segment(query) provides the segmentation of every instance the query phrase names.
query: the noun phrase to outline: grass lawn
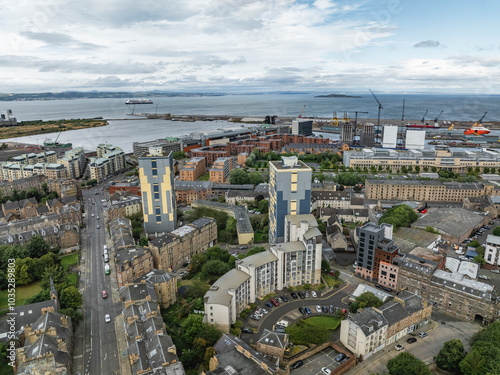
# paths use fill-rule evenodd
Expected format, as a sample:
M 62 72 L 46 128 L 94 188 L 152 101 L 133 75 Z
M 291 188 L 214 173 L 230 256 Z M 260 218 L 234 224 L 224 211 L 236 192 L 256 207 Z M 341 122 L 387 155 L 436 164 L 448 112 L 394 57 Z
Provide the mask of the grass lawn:
M 323 277 L 328 286 L 328 287 L 332 287 L 336 288 L 339 287 L 342 282 L 339 280 L 335 280 L 335 278 L 328 274 L 322 274 Z
M 210 177 L 210 175 L 211 174 L 207 173 L 206 174 L 202 176 L 197 180 L 202 181 L 208 181 Z
M 329 339 L 331 331 L 335 330 L 339 325 L 341 321 L 340 319 L 328 316 L 316 316 L 304 320 L 300 320 L 286 328 L 286 333 L 290 334 L 290 341 L 296 344 L 308 345 L 313 344 L 320 345 Z
M 16 306 L 24 305 L 26 299 L 32 296 L 41 291 L 41 281 L 37 281 L 28 285 L 22 286 L 16 286 L 16 296 L 15 298 Z M 0 291 L 0 311 L 6 310 L 8 307 L 8 289 Z
M 67 279 L 69 283 L 70 286 L 77 286 L 78 277 L 77 273 L 69 273 L 71 274 L 67 274 Z
M 79 255 L 80 254 L 76 252 L 69 255 L 67 255 L 61 258 L 61 264 L 64 268 L 67 271 L 69 267 L 78 263 Z

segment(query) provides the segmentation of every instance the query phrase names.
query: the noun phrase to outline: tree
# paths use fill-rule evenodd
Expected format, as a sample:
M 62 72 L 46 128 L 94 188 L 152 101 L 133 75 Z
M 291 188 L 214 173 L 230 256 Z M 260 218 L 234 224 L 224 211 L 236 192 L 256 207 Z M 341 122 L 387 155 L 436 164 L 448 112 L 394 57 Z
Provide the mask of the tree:
M 202 270 L 199 276 L 204 280 L 214 279 L 219 277 L 223 275 L 230 270 L 230 266 L 226 263 L 219 260 L 209 260 L 203 265 Z
M 418 216 L 409 205 L 402 204 L 393 207 L 387 210 L 382 216 L 379 221 L 379 224 L 383 223 L 392 224 L 395 228 L 402 227 L 409 227 L 411 223 L 412 223 L 418 219 Z
M 38 259 L 33 259 L 33 271 L 34 275 L 33 275 L 35 280 L 40 280 L 43 276 L 46 268 L 50 268 L 56 265 L 56 264 L 60 264 L 60 259 L 55 253 L 49 253 L 44 255 Z
M 321 271 L 324 273 L 329 274 L 331 270 L 330 264 L 325 260 L 323 259 L 321 262 Z
M 40 192 L 35 188 L 29 188 L 26 194 L 27 199 L 28 198 L 34 198 L 39 202 L 40 202 L 41 196 Z
M 64 288 L 67 284 L 66 272 L 64 268 L 59 264 L 55 264 L 45 268 L 41 278 L 41 285 L 42 289 L 49 289 L 50 285 L 51 276 L 55 286 L 58 291 Z
M 390 375 L 431 375 L 431 372 L 425 364 L 424 362 L 418 359 L 408 352 L 404 352 L 388 361 L 387 366 Z
M 82 320 L 84 316 L 83 313 L 73 308 L 68 308 L 64 309 L 61 309 L 58 311 L 61 315 L 62 314 L 70 316 L 71 320 L 74 325 L 78 325 L 78 323 Z
M 462 360 L 466 355 L 462 341 L 458 339 L 452 339 L 452 340 L 445 342 L 443 346 L 439 352 L 436 358 L 436 363 L 439 368 L 446 371 L 456 372 L 460 369 L 459 365 Z
M 34 274 L 33 269 L 33 259 L 29 257 L 25 258 L 20 258 L 16 259 L 15 266 L 15 271 L 16 285 L 26 285 L 32 282 Z
M 493 232 L 493 235 L 498 236 L 500 236 L 500 226 L 498 227 L 497 227 L 493 230 L 492 234 Z
M 139 245 L 144 247 L 148 246 L 148 238 L 146 237 L 141 237 L 139 241 Z
M 249 183 L 253 185 L 256 185 L 264 182 L 264 180 L 260 172 L 250 172 L 248 175 Z
M 32 237 L 31 238 L 26 246 L 26 248 L 31 258 L 39 258 L 44 255 L 48 253 L 50 250 L 50 246 L 44 239 L 41 235 L 36 235 Z
M 73 286 L 69 286 L 64 289 L 63 290 L 60 297 L 61 305 L 65 308 L 75 308 L 75 309 L 81 306 L 83 302 L 83 299 L 81 294 L 77 288 Z
M 178 160 L 186 158 L 186 155 L 184 151 L 175 151 L 172 156 L 176 160 Z
M 382 305 L 383 301 L 381 300 L 372 293 L 370 292 L 364 292 L 356 298 L 354 302 L 350 305 L 350 311 L 354 313 L 360 308 L 373 307 L 378 307 Z
M 203 253 L 202 253 L 194 255 L 191 259 L 190 265 L 191 267 L 191 273 L 199 273 L 206 262 L 207 260 L 207 256 Z
M 48 182 L 44 182 L 41 184 L 41 188 L 42 190 L 44 195 L 48 195 L 49 191 L 49 187 L 47 183 Z
M 239 185 L 244 184 L 249 184 L 250 182 L 249 176 L 244 170 L 240 169 L 234 169 L 230 172 L 230 176 L 229 178 L 230 184 L 235 184 Z
M 267 200 L 261 200 L 258 205 L 258 207 L 259 211 L 263 214 L 267 214 L 269 209 L 269 201 Z
M 207 260 L 218 260 L 223 262 L 227 262 L 229 259 L 231 255 L 229 254 L 227 250 L 221 249 L 221 247 L 219 246 L 213 246 L 206 251 L 206 254 Z
M 267 250 L 263 247 L 261 246 L 257 246 L 255 247 L 254 247 L 247 252 L 247 257 L 253 255 L 266 251 Z
M 496 345 L 490 342 L 481 342 L 474 345 L 472 351 L 466 355 L 459 365 L 460 369 L 464 375 L 473 375 L 496 374 L 500 373 L 500 348 Z

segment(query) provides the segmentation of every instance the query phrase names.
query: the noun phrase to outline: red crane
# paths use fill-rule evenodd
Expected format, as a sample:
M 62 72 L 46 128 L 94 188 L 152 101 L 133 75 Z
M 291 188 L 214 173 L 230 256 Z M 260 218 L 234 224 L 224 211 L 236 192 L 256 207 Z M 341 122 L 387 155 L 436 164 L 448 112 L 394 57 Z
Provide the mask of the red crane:
M 305 104 L 301 112 L 298 116 L 298 118 L 301 118 L 305 110 L 306 106 Z

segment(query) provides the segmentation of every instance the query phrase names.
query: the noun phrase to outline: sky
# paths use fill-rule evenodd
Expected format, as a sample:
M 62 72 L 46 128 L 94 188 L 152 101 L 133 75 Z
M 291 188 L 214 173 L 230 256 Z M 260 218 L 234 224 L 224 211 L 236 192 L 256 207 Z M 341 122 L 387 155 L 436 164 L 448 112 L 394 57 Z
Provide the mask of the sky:
M 500 46 L 498 20 L 500 12 L 500 2 L 493 0 L 470 1 L 458 0 L 356 0 L 348 1 L 314 0 L 18 0 L 1 2 L 0 7 L 0 92 L 9 93 L 77 90 L 121 91 L 227 92 L 308 91 L 331 93 L 365 92 L 369 88 L 380 93 L 399 93 L 500 94 Z

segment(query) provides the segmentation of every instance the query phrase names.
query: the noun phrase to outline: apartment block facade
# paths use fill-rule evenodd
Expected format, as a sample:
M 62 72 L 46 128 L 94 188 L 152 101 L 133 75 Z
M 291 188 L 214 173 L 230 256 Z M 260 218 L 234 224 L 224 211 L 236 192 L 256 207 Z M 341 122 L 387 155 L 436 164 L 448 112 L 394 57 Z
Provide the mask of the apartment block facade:
M 365 195 L 367 199 L 390 200 L 399 200 L 404 201 L 408 200 L 425 201 L 462 202 L 465 198 L 486 196 L 489 195 L 498 195 L 498 191 L 495 189 L 493 184 L 474 183 L 444 183 L 440 181 L 426 180 L 384 180 L 367 179 L 365 187 Z
M 269 161 L 269 244 L 284 242 L 285 232 L 284 224 L 286 215 L 294 215 L 309 214 L 311 209 L 311 184 L 312 172 L 311 168 L 294 156 L 290 157 L 282 157 L 280 161 Z
M 211 197 L 212 193 L 213 182 L 209 181 L 182 181 L 176 180 L 175 183 L 176 203 L 180 203 L 191 204 L 197 200 L 206 200 Z
M 203 157 L 194 157 L 188 161 L 184 166 L 179 168 L 179 180 L 184 181 L 195 181 L 206 173 L 206 165 L 205 161 Z
M 151 252 L 148 248 L 138 247 L 127 247 L 127 248 L 116 250 L 115 255 L 115 259 L 116 275 L 119 288 L 120 287 L 126 284 L 131 283 L 137 278 L 142 276 L 152 271 L 154 268 L 153 258 Z
M 143 205 L 144 227 L 147 234 L 163 234 L 174 230 L 177 225 L 177 213 L 174 184 L 174 177 L 173 160 L 172 151 L 167 154 L 162 153 L 161 148 L 157 148 L 151 147 L 148 153 L 143 154 L 139 159 L 139 177 L 141 188 Z
M 270 252 L 266 251 L 266 252 L 256 254 L 241 260 L 236 260 L 236 268 L 246 273 L 251 276 L 250 291 L 250 301 L 254 302 L 257 297 L 261 299 L 268 294 L 275 291 L 277 286 L 277 282 L 278 258 Z
M 101 144 L 97 146 L 97 157 L 90 160 L 89 167 L 91 179 L 95 179 L 100 182 L 117 172 L 121 171 L 126 168 L 125 155 L 122 149 L 116 146 L 105 144 Z
M 500 236 L 488 235 L 486 240 L 485 253 L 484 258 L 486 261 L 486 263 L 497 266 L 500 266 Z
M 150 241 L 149 245 L 154 261 L 155 267 L 169 272 L 180 267 L 185 263 L 189 263 L 194 255 L 205 252 L 209 248 L 213 246 L 217 243 L 217 227 L 215 219 L 211 218 L 203 217 L 164 235 L 156 238 Z
M 232 169 L 232 158 L 228 157 L 217 158 L 213 164 L 209 172 L 210 174 L 210 181 L 217 183 L 224 183 L 229 176 L 229 174 Z
M 349 151 L 344 153 L 343 158 L 344 166 L 356 169 L 370 169 L 374 167 L 378 170 L 389 170 L 393 172 L 399 172 L 403 167 L 422 172 L 444 170 L 456 173 L 466 173 L 471 170 L 483 172 L 485 168 L 500 168 L 500 152 L 489 149 L 480 149 L 477 151 L 472 151 L 467 149 L 453 148 L 436 148 L 430 149 L 397 151 L 392 149 L 366 148 L 359 151 Z

